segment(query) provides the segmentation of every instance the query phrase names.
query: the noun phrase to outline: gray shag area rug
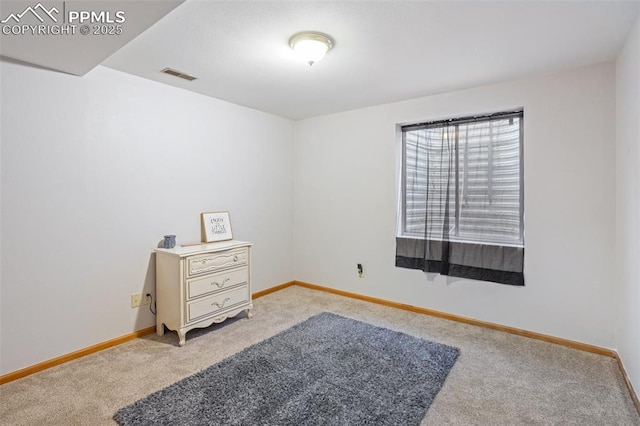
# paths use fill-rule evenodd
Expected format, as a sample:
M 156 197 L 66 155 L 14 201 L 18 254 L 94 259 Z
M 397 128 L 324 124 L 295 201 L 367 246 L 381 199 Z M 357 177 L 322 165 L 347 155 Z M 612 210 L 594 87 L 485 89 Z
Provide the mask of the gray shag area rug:
M 113 418 L 122 425 L 357 425 L 363 424 L 384 425 L 419 425 L 460 353 L 458 349 L 326 312 L 315 316 L 195 374 L 148 396 L 118 411 Z

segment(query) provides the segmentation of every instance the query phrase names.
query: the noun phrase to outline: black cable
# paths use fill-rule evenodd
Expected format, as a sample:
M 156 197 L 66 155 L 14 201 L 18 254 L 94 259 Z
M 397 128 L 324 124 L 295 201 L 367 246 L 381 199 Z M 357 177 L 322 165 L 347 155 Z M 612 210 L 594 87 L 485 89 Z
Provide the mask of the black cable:
M 146 296 L 147 297 L 151 299 L 149 306 L 150 312 L 154 315 L 158 314 L 157 313 L 157 306 L 155 311 L 154 313 L 153 306 L 155 306 L 155 302 L 153 302 L 153 298 L 151 294 L 149 293 L 147 293 Z

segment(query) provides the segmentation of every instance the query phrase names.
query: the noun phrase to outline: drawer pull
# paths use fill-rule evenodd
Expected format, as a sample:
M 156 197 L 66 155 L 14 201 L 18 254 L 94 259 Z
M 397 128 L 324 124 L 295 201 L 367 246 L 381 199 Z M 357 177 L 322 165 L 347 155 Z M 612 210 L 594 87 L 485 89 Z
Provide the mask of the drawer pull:
M 214 284 L 219 288 L 222 288 L 226 283 L 226 282 L 230 281 L 230 278 L 227 277 L 220 283 L 216 281 L 212 282 L 211 281 L 211 285 L 215 285 Z
M 215 305 L 219 308 L 223 308 L 226 303 L 226 302 L 230 300 L 230 298 L 226 297 L 221 303 L 219 302 L 214 302 L 210 305 L 212 306 Z
M 235 255 L 233 259 L 234 262 L 237 262 L 238 260 L 238 255 Z

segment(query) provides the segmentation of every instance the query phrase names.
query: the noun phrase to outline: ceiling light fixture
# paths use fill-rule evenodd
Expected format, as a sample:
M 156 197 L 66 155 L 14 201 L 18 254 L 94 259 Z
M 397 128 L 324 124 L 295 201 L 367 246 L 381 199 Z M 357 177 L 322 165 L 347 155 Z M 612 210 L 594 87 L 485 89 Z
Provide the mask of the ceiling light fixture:
M 331 37 L 324 33 L 307 31 L 294 34 L 289 40 L 289 45 L 297 55 L 311 66 L 316 62 L 322 59 L 335 43 Z

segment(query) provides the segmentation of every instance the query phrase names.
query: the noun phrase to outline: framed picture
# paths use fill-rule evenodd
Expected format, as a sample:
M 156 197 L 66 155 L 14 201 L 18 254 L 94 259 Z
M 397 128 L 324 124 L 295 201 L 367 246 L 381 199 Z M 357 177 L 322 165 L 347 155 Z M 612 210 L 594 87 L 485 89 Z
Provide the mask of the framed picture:
M 205 243 L 229 240 L 233 239 L 229 213 L 230 212 L 207 212 L 201 213 L 201 223 L 204 240 Z

